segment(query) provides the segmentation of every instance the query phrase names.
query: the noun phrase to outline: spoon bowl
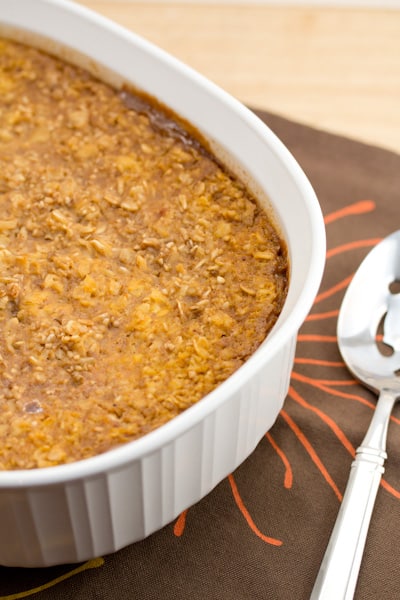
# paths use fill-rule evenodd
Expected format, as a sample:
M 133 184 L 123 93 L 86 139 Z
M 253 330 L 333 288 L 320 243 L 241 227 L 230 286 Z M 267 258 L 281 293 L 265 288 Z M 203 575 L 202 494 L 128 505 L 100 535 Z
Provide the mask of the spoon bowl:
M 371 251 L 360 265 L 349 286 L 342 303 L 337 326 L 337 336 L 339 348 L 343 358 L 352 374 L 369 388 L 378 393 L 386 388 L 400 391 L 400 378 L 397 373 L 400 368 L 400 293 L 391 292 L 400 280 L 400 230 L 384 239 Z M 377 339 L 377 332 L 383 320 L 383 342 L 390 351 L 390 355 L 381 351 Z
M 349 285 L 341 306 L 337 328 L 337 339 L 340 352 L 351 373 L 368 388 L 380 395 L 368 430 L 355 456 L 340 509 L 311 595 L 311 600 L 349 600 L 353 597 L 376 496 L 384 470 L 384 462 L 386 458 L 386 437 L 392 409 L 400 394 L 400 283 L 400 230 L 381 241 L 367 256 L 361 264 Z

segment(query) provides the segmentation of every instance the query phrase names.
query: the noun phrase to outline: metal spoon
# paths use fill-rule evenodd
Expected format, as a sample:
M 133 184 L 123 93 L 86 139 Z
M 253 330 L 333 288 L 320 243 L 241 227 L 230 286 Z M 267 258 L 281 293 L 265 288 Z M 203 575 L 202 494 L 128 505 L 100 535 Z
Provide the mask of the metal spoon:
M 341 306 L 337 328 L 338 345 L 343 358 L 352 374 L 364 384 L 380 396 L 365 438 L 357 450 L 339 512 L 311 596 L 310 600 L 348 600 L 353 598 L 370 521 L 386 458 L 386 440 L 389 421 L 393 407 L 400 394 L 400 293 L 395 293 L 396 282 L 400 283 L 400 229 L 383 240 L 367 255 L 350 283 Z M 391 356 L 386 356 L 380 351 L 376 340 L 378 328 L 383 319 L 383 342 L 392 348 Z

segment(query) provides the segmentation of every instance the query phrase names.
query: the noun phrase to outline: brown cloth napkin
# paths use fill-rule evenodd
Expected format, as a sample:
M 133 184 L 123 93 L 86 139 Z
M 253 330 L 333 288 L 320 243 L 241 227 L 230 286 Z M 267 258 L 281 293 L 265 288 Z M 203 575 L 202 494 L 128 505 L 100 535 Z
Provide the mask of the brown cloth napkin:
M 163 529 L 145 540 L 111 555 L 84 564 L 31 570 L 0 567 L 0 600 L 31 597 L 35 600 L 112 600 L 116 599 L 165 600 L 303 600 L 309 597 L 344 491 L 354 450 L 361 442 L 375 405 L 375 397 L 354 381 L 341 361 L 335 339 L 337 313 L 346 285 L 363 257 L 378 240 L 399 228 L 400 155 L 309 128 L 258 110 L 259 116 L 272 128 L 294 154 L 313 184 L 320 201 L 326 221 L 328 250 L 325 275 L 310 316 L 300 331 L 290 393 L 274 426 L 263 438 L 254 452 L 236 471 L 200 502 Z M 359 600 L 400 599 L 400 407 L 394 413 L 388 436 L 388 462 L 375 507 L 355 597 Z

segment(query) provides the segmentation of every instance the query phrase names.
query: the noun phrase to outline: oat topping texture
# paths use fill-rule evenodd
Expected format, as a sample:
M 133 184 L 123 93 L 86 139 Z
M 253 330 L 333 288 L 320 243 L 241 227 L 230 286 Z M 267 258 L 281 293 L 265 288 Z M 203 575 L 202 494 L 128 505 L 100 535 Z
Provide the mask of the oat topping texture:
M 145 434 L 182 412 L 231 375 L 257 349 L 278 317 L 287 291 L 288 264 L 285 247 L 267 215 L 241 184 L 177 124 L 153 106 L 147 112 L 131 94 L 113 89 L 81 69 L 29 47 L 0 39 L 0 441 L 0 469 L 27 469 L 67 463 L 98 454 Z

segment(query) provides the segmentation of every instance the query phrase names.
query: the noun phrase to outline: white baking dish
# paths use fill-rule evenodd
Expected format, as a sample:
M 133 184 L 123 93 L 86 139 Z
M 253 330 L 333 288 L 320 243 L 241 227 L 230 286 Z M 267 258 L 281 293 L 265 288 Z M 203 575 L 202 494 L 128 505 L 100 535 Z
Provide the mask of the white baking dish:
M 128 82 L 155 97 L 192 124 L 205 136 L 215 150 L 273 212 L 288 246 L 291 268 L 289 293 L 281 316 L 268 338 L 242 368 L 200 402 L 161 428 L 136 441 L 102 455 L 68 465 L 29 471 L 0 472 L 0 565 L 34 567 L 81 561 L 113 551 L 147 536 L 171 521 L 183 510 L 199 500 L 244 460 L 275 421 L 286 396 L 293 360 L 297 332 L 311 306 L 321 279 L 325 255 L 325 232 L 319 205 L 310 184 L 291 154 L 268 128 L 241 104 L 201 76 L 162 51 L 135 35 L 78 5 L 61 0 L 0 0 L 1 33 L 40 46 L 67 59 L 79 62 L 118 86 Z

